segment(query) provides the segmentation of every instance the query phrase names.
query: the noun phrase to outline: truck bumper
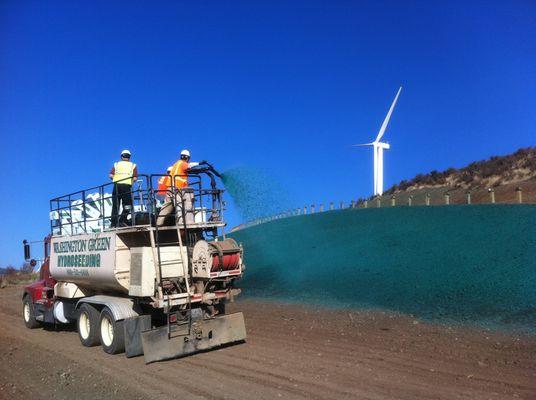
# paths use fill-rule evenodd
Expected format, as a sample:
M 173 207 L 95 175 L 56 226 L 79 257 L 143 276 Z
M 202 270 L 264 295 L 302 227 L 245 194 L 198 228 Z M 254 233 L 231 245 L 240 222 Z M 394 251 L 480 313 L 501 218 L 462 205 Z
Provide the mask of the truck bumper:
M 167 326 L 146 330 L 141 330 L 141 345 L 146 363 L 164 360 L 183 356 L 197 352 L 204 351 L 228 344 L 244 341 L 246 338 L 246 332 L 243 313 L 235 313 L 216 317 L 211 319 L 192 321 L 191 327 L 188 324 L 180 326 L 174 328 L 169 336 Z

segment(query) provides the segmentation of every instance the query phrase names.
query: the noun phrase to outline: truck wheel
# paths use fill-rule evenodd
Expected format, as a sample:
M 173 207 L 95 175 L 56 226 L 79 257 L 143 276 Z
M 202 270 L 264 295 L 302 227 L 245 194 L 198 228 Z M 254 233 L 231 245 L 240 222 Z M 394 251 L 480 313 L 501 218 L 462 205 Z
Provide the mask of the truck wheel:
M 35 319 L 33 304 L 30 299 L 30 298 L 27 294 L 23 299 L 23 317 L 26 328 L 33 329 L 40 327 L 41 323 Z
M 125 351 L 124 330 L 124 320 L 116 321 L 112 313 L 108 307 L 105 307 L 102 311 L 100 317 L 100 333 L 101 343 L 104 351 L 109 354 L 117 354 Z
M 97 309 L 89 304 L 85 303 L 81 305 L 77 324 L 79 337 L 82 344 L 87 347 L 92 347 L 100 344 L 99 325 L 99 313 Z

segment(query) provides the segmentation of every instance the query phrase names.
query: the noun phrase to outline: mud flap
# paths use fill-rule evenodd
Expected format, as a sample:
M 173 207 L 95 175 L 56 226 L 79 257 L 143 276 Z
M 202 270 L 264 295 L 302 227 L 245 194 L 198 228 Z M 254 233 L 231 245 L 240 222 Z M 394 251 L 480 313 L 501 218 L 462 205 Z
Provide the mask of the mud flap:
M 143 316 L 128 318 L 124 320 L 124 327 L 125 349 L 126 357 L 129 358 L 141 355 L 143 354 L 143 347 L 141 339 L 141 332 L 151 329 L 151 315 L 143 315 Z
M 170 338 L 168 338 L 168 331 L 166 326 L 155 329 L 148 330 L 141 333 L 145 362 L 149 363 L 178 357 L 213 348 L 227 344 L 242 341 L 246 339 L 246 333 L 243 313 L 234 313 L 205 320 L 199 320 L 192 323 L 190 331 L 187 325 L 181 327 L 180 330 L 173 331 Z

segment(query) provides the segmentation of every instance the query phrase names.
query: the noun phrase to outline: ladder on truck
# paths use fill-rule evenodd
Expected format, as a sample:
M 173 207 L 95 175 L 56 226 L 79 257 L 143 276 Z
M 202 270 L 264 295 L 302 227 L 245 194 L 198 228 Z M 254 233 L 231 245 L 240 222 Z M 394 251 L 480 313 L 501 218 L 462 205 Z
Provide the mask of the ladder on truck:
M 175 187 L 169 189 L 175 194 L 170 197 L 172 206 L 174 211 L 169 215 L 174 217 L 174 227 L 177 233 L 178 242 L 166 242 L 165 245 L 175 245 L 179 246 L 179 258 L 176 260 L 168 260 L 168 262 L 180 262 L 182 266 L 186 291 L 185 295 L 181 296 L 174 295 L 174 298 L 183 297 L 187 299 L 187 307 L 183 310 L 186 314 L 186 321 L 177 319 L 172 322 L 171 319 L 172 313 L 170 312 L 172 307 L 170 294 L 164 294 L 164 279 L 162 276 L 162 265 L 160 233 L 157 221 L 155 219 L 154 229 L 151 235 L 151 242 L 156 270 L 158 297 L 164 304 L 163 308 L 166 319 L 168 339 L 170 339 L 173 332 L 178 330 L 173 327 L 183 327 L 187 324 L 188 328 L 184 335 L 188 337 L 191 333 L 192 319 L 191 295 L 189 279 L 191 268 L 191 256 L 186 245 L 186 260 L 183 259 L 183 250 L 184 245 L 181 233 L 181 228 L 184 229 L 185 234 L 187 234 L 187 225 L 185 213 L 184 200 L 181 194 Z M 182 225 L 179 224 L 179 219 L 177 215 L 177 197 L 181 202 L 180 210 L 182 214 Z M 156 201 L 153 189 L 151 196 L 151 200 L 153 205 L 153 209 L 156 210 Z

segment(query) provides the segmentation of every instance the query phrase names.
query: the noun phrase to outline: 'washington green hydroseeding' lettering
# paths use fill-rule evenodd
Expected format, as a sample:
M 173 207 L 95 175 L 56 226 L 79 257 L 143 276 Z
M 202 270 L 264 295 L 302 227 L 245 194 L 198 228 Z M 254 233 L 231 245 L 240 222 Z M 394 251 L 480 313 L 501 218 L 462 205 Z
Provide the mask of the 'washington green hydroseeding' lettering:
M 55 253 L 70 253 L 90 251 L 100 251 L 109 250 L 110 246 L 111 238 L 105 236 L 104 238 L 86 239 L 71 240 L 67 241 L 56 242 L 53 244 Z
M 76 255 L 58 255 L 58 267 L 100 267 L 100 254 L 80 254 Z
M 102 238 L 82 239 L 63 241 L 53 243 L 54 252 L 58 255 L 58 267 L 101 267 L 101 258 L 100 254 L 91 254 L 91 252 L 97 252 L 110 250 L 111 238 L 107 237 Z M 84 254 L 60 254 L 62 253 L 86 253 Z

